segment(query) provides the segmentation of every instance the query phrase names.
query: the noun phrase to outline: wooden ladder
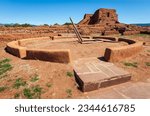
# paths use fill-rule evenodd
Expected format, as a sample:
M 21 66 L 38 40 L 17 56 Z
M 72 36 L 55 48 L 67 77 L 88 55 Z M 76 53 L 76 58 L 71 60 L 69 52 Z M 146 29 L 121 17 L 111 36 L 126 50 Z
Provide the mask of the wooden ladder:
M 74 24 L 72 19 L 71 18 L 70 16 L 70 20 L 73 26 L 74 30 L 75 33 L 78 39 L 79 43 L 81 43 L 82 45 L 83 40 L 80 33 L 79 32 L 75 24 Z

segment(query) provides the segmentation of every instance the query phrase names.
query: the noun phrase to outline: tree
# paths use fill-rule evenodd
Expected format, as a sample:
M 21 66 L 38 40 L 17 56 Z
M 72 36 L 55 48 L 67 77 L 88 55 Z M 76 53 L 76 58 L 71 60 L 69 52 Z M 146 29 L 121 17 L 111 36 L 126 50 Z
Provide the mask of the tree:
M 63 25 L 72 25 L 72 23 L 67 22 Z
M 60 24 L 57 23 L 54 24 L 55 26 Z
M 50 26 L 48 24 L 44 24 L 44 26 Z

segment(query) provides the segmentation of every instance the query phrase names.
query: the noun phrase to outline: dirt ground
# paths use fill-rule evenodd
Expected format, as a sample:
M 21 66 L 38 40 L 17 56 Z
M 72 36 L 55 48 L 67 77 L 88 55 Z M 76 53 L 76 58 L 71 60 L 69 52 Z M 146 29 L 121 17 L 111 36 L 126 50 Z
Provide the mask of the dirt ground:
M 91 43 L 89 42 L 90 43 L 85 43 L 81 44 L 76 41 L 71 41 L 53 42 L 53 44 L 50 40 L 46 39 L 48 40 L 44 40 L 40 41 L 42 40 L 36 41 L 36 40 L 29 43 L 27 43 L 24 45 L 21 46 L 33 49 L 46 49 L 50 50 L 61 49 L 69 49 L 71 52 L 71 56 L 72 60 L 76 60 L 80 58 L 96 57 L 100 57 L 104 55 L 105 48 L 108 47 L 123 46 L 128 44 L 125 42 L 113 43 L 115 42 L 105 42 L 99 41 Z M 73 40 L 75 40 L 74 38 Z
M 26 98 L 42 98 L 46 99 L 51 98 L 77 98 L 83 96 L 85 96 L 85 93 L 82 93 L 79 89 L 78 91 L 78 86 L 75 81 L 73 74 L 73 69 L 72 64 L 67 64 L 47 62 L 36 60 L 23 60 L 11 55 L 4 50 L 7 42 L 3 41 L 0 42 L 0 61 L 6 58 L 11 59 L 10 64 L 11 64 L 13 68 L 9 71 L 7 72 L 5 76 L 1 76 L 0 79 L 0 87 L 5 87 L 5 89 L 4 90 L 0 90 L 0 98 L 21 98 L 19 99 Z M 141 81 L 146 81 L 149 77 L 150 79 L 150 66 L 146 64 L 150 63 L 150 35 L 135 35 L 133 36 L 127 36 L 128 38 L 135 39 L 137 40 L 146 42 L 146 43 L 142 52 L 141 52 L 137 55 L 119 62 L 115 63 L 118 66 L 123 68 L 128 71 L 132 73 L 132 79 L 131 81 L 135 83 Z M 109 43 L 103 42 L 88 44 L 84 44 L 82 45 L 76 42 L 71 42 L 69 45 L 68 43 L 50 44 L 48 42 L 44 41 L 43 42 L 31 44 L 27 44 L 26 47 L 32 48 L 36 48 L 36 47 L 40 48 L 49 49 L 71 49 L 72 59 L 76 60 L 80 58 L 93 57 L 99 57 L 103 56 L 106 47 L 121 46 L 125 45 L 125 43 Z M 123 64 L 126 62 L 130 63 L 134 63 L 137 65 L 135 66 L 128 66 Z M 16 81 L 21 78 L 21 82 Z M 24 84 L 19 84 L 22 82 L 26 83 Z M 36 90 L 32 88 L 37 87 Z M 19 83 L 16 88 L 17 83 Z M 96 94 L 96 91 L 93 92 Z M 87 93 L 90 94 L 90 92 Z

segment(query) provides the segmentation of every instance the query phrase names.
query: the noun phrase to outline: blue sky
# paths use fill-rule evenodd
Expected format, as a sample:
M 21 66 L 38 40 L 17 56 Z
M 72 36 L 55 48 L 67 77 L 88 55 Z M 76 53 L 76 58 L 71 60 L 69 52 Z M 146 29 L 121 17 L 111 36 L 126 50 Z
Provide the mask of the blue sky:
M 56 23 L 63 24 L 66 22 L 69 22 L 69 17 L 73 18 L 74 22 L 79 22 L 83 17 L 85 13 L 94 13 L 96 9 L 103 8 L 112 8 L 116 9 L 119 16 L 119 21 L 125 23 L 150 23 L 150 0 L 0 0 L 0 23 L 20 23 L 41 24 L 52 24 Z

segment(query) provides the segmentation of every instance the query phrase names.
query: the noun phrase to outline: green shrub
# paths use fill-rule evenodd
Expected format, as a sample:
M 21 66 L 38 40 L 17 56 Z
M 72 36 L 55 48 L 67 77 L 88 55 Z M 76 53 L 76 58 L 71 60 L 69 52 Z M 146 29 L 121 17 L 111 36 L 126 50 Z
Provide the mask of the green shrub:
M 126 66 L 135 67 L 137 68 L 138 67 L 137 64 L 138 66 L 137 62 L 132 62 L 134 63 L 128 62 L 124 62 L 125 67 Z
M 29 99 L 33 99 L 33 95 L 34 95 L 30 89 L 29 88 L 25 88 L 23 91 L 24 96 Z
M 145 62 L 146 66 L 150 66 L 150 62 Z
M 72 95 L 72 90 L 70 89 L 66 89 L 67 97 L 71 97 Z
M 8 27 L 32 27 L 36 25 L 26 24 L 28 23 L 22 24 L 14 23 L 16 24 L 6 24 L 3 26 Z
M 27 84 L 25 80 L 24 82 L 23 79 L 19 78 L 17 79 L 16 79 L 14 84 L 13 87 L 17 89 L 18 89 L 22 86 L 25 86 Z
M 33 85 L 32 89 L 34 93 L 41 93 L 42 92 L 42 88 L 38 85 L 34 86 Z
M 8 88 L 5 86 L 1 86 L 0 88 L 0 92 L 2 92 Z
M 30 82 L 31 80 L 31 82 L 35 82 L 39 80 L 39 76 L 36 74 L 32 77 L 31 78 Z
M 37 86 L 34 86 L 30 88 L 25 88 L 23 91 L 24 96 L 29 99 L 38 98 L 40 98 L 42 93 L 42 89 L 39 85 L 35 85 Z
M 67 22 L 62 25 L 72 25 L 72 23 L 68 22 Z
M 0 65 L 6 63 L 10 62 L 11 60 L 12 59 L 5 58 L 5 59 L 0 61 Z
M 14 96 L 15 99 L 20 97 L 20 94 L 18 93 L 17 92 Z
M 6 59 L 0 61 L 0 76 L 4 76 L 4 74 L 8 71 L 10 71 L 13 67 L 12 68 L 11 64 L 8 63 L 12 60 L 6 58 Z
M 51 89 L 52 85 L 51 83 L 47 83 L 46 85 L 49 89 L 50 87 Z
M 73 73 L 71 72 L 67 72 L 67 76 L 69 77 L 73 77 Z

